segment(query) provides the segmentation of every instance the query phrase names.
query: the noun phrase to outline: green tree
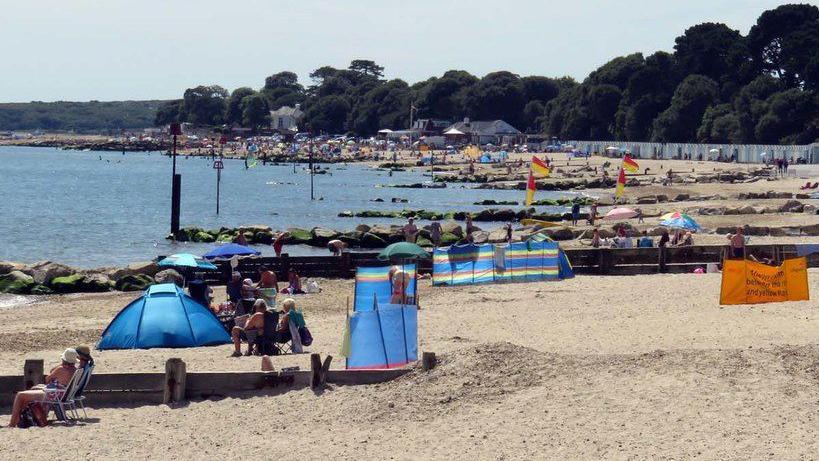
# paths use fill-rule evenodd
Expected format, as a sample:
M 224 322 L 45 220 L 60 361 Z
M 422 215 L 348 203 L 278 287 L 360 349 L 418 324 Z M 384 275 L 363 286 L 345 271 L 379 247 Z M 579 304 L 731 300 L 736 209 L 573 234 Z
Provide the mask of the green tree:
M 157 110 L 154 120 L 154 126 L 162 126 L 176 122 L 180 122 L 180 114 L 183 100 L 178 99 L 177 100 L 173 100 L 162 103 Z
M 351 71 L 379 79 L 383 77 L 384 67 L 377 65 L 374 61 L 370 60 L 357 59 L 352 61 L 351 62 L 348 68 Z
M 465 110 L 470 117 L 476 120 L 491 120 L 500 119 L 518 127 L 522 121 L 522 112 L 526 102 L 525 91 L 522 81 L 517 75 L 510 72 L 502 71 L 488 74 L 467 91 L 465 102 Z
M 803 73 L 819 46 L 819 10 L 816 6 L 804 4 L 787 4 L 762 13 L 748 35 L 748 44 L 755 61 L 762 71 L 776 75 L 788 87 L 795 87 L 804 83 Z
M 256 91 L 248 87 L 241 87 L 234 90 L 231 94 L 227 102 L 227 109 L 225 117 L 225 121 L 229 124 L 243 124 L 243 117 L 241 104 L 243 99 L 248 96 L 256 94 Z
M 706 76 L 719 83 L 726 92 L 725 98 L 730 98 L 738 87 L 748 82 L 752 77 L 751 56 L 744 39 L 739 32 L 719 23 L 703 23 L 687 29 L 683 35 L 676 38 L 674 47 L 675 51 L 674 55 L 680 70 L 686 74 L 698 74 Z
M 349 103 L 342 97 L 334 95 L 319 99 L 306 110 L 304 116 L 304 121 L 309 130 L 315 133 L 340 133 L 346 131 L 346 121 L 351 108 Z
M 262 94 L 254 93 L 243 98 L 240 104 L 242 115 L 242 125 L 255 131 L 261 127 L 269 124 L 269 109 L 266 98 Z
M 227 90 L 217 85 L 199 86 L 188 89 L 183 93 L 183 100 L 180 111 L 180 116 L 183 120 L 196 125 L 220 125 L 224 123 L 224 117 L 227 106 L 227 100 L 229 96 Z
M 654 127 L 652 139 L 659 142 L 693 142 L 696 138 L 696 133 L 701 124 L 703 115 L 707 108 L 715 101 L 718 91 L 718 85 L 710 78 L 700 75 L 690 75 L 684 79 L 676 89 L 669 108 L 662 112 L 654 122 Z

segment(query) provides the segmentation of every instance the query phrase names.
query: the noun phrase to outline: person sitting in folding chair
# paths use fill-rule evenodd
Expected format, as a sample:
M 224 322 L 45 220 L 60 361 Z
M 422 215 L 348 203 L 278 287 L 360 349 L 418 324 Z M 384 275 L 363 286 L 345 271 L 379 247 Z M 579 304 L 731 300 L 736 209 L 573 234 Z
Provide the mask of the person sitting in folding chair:
M 46 398 L 47 389 L 65 389 L 73 378 L 76 371 L 77 352 L 73 349 L 66 349 L 61 356 L 61 364 L 53 369 L 45 379 L 45 385 L 37 385 L 29 390 L 18 392 L 15 397 L 9 427 L 18 427 L 24 412 L 31 415 L 26 417 L 27 421 L 42 426 L 46 426 L 46 408 L 39 404 Z
M 89 383 L 95 366 L 94 361 L 90 353 L 91 351 L 89 346 L 81 345 L 74 348 L 77 352 L 79 363 L 78 368 L 84 370 L 80 381 L 77 385 L 77 389 L 74 396 L 74 401 L 79 404 L 85 417 L 87 418 L 87 414 L 84 405 L 85 396 L 83 395 Z
M 248 342 L 248 349 L 246 355 L 251 355 L 253 345 L 257 335 L 264 329 L 264 315 L 267 310 L 267 303 L 262 299 L 257 299 L 253 305 L 254 311 L 246 320 L 244 324 L 240 325 L 242 316 L 236 318 L 237 326 L 233 327 L 231 334 L 235 349 L 231 357 L 241 357 L 241 341 L 243 336 Z

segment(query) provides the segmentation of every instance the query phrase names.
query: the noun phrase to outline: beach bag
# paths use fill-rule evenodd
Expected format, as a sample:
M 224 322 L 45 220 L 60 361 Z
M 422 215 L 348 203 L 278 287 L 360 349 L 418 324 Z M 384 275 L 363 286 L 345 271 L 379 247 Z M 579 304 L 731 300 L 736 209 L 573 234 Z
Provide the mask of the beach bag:
M 300 327 L 298 329 L 299 336 L 301 340 L 301 344 L 304 346 L 309 346 L 313 343 L 313 338 L 310 332 L 306 326 Z

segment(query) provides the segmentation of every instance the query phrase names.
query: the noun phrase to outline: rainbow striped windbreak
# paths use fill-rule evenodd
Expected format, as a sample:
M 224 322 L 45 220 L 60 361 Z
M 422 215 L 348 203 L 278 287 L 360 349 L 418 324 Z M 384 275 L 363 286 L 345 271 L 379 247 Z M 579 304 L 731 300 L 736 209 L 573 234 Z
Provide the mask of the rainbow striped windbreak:
M 571 266 L 556 242 L 540 242 L 530 241 L 508 244 L 496 245 L 490 244 L 476 245 L 472 244 L 435 249 L 433 256 L 433 285 L 461 285 L 493 282 L 498 281 L 521 281 L 554 280 L 573 277 Z
M 392 292 L 392 286 L 389 279 L 389 271 L 392 266 L 383 266 L 381 267 L 358 267 L 356 271 L 355 288 L 354 311 L 369 311 L 373 310 L 376 298 L 379 304 L 389 304 Z M 410 283 L 407 289 L 407 295 L 414 298 L 416 293 L 416 264 L 407 264 L 396 266 L 410 275 Z

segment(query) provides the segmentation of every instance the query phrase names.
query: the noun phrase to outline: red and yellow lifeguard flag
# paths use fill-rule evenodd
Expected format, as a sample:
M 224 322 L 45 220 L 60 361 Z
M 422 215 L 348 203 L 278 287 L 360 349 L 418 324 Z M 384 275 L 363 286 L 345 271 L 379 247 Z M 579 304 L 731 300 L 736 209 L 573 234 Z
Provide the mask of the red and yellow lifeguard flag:
M 639 171 L 639 167 L 638 163 L 633 160 L 630 156 L 626 155 L 624 155 L 622 164 L 623 168 L 629 171 L 630 172 L 635 173 Z
M 533 156 L 531 162 L 530 171 L 534 174 L 540 177 L 545 177 L 549 176 L 550 172 L 550 168 L 541 160 L 535 156 Z
M 534 200 L 534 196 L 536 188 L 535 179 L 533 174 L 531 170 L 530 171 L 527 183 L 525 205 L 530 206 Z
M 619 173 L 616 185 L 615 197 L 618 198 L 623 194 L 626 183 L 626 178 L 624 169 L 621 166 Z

